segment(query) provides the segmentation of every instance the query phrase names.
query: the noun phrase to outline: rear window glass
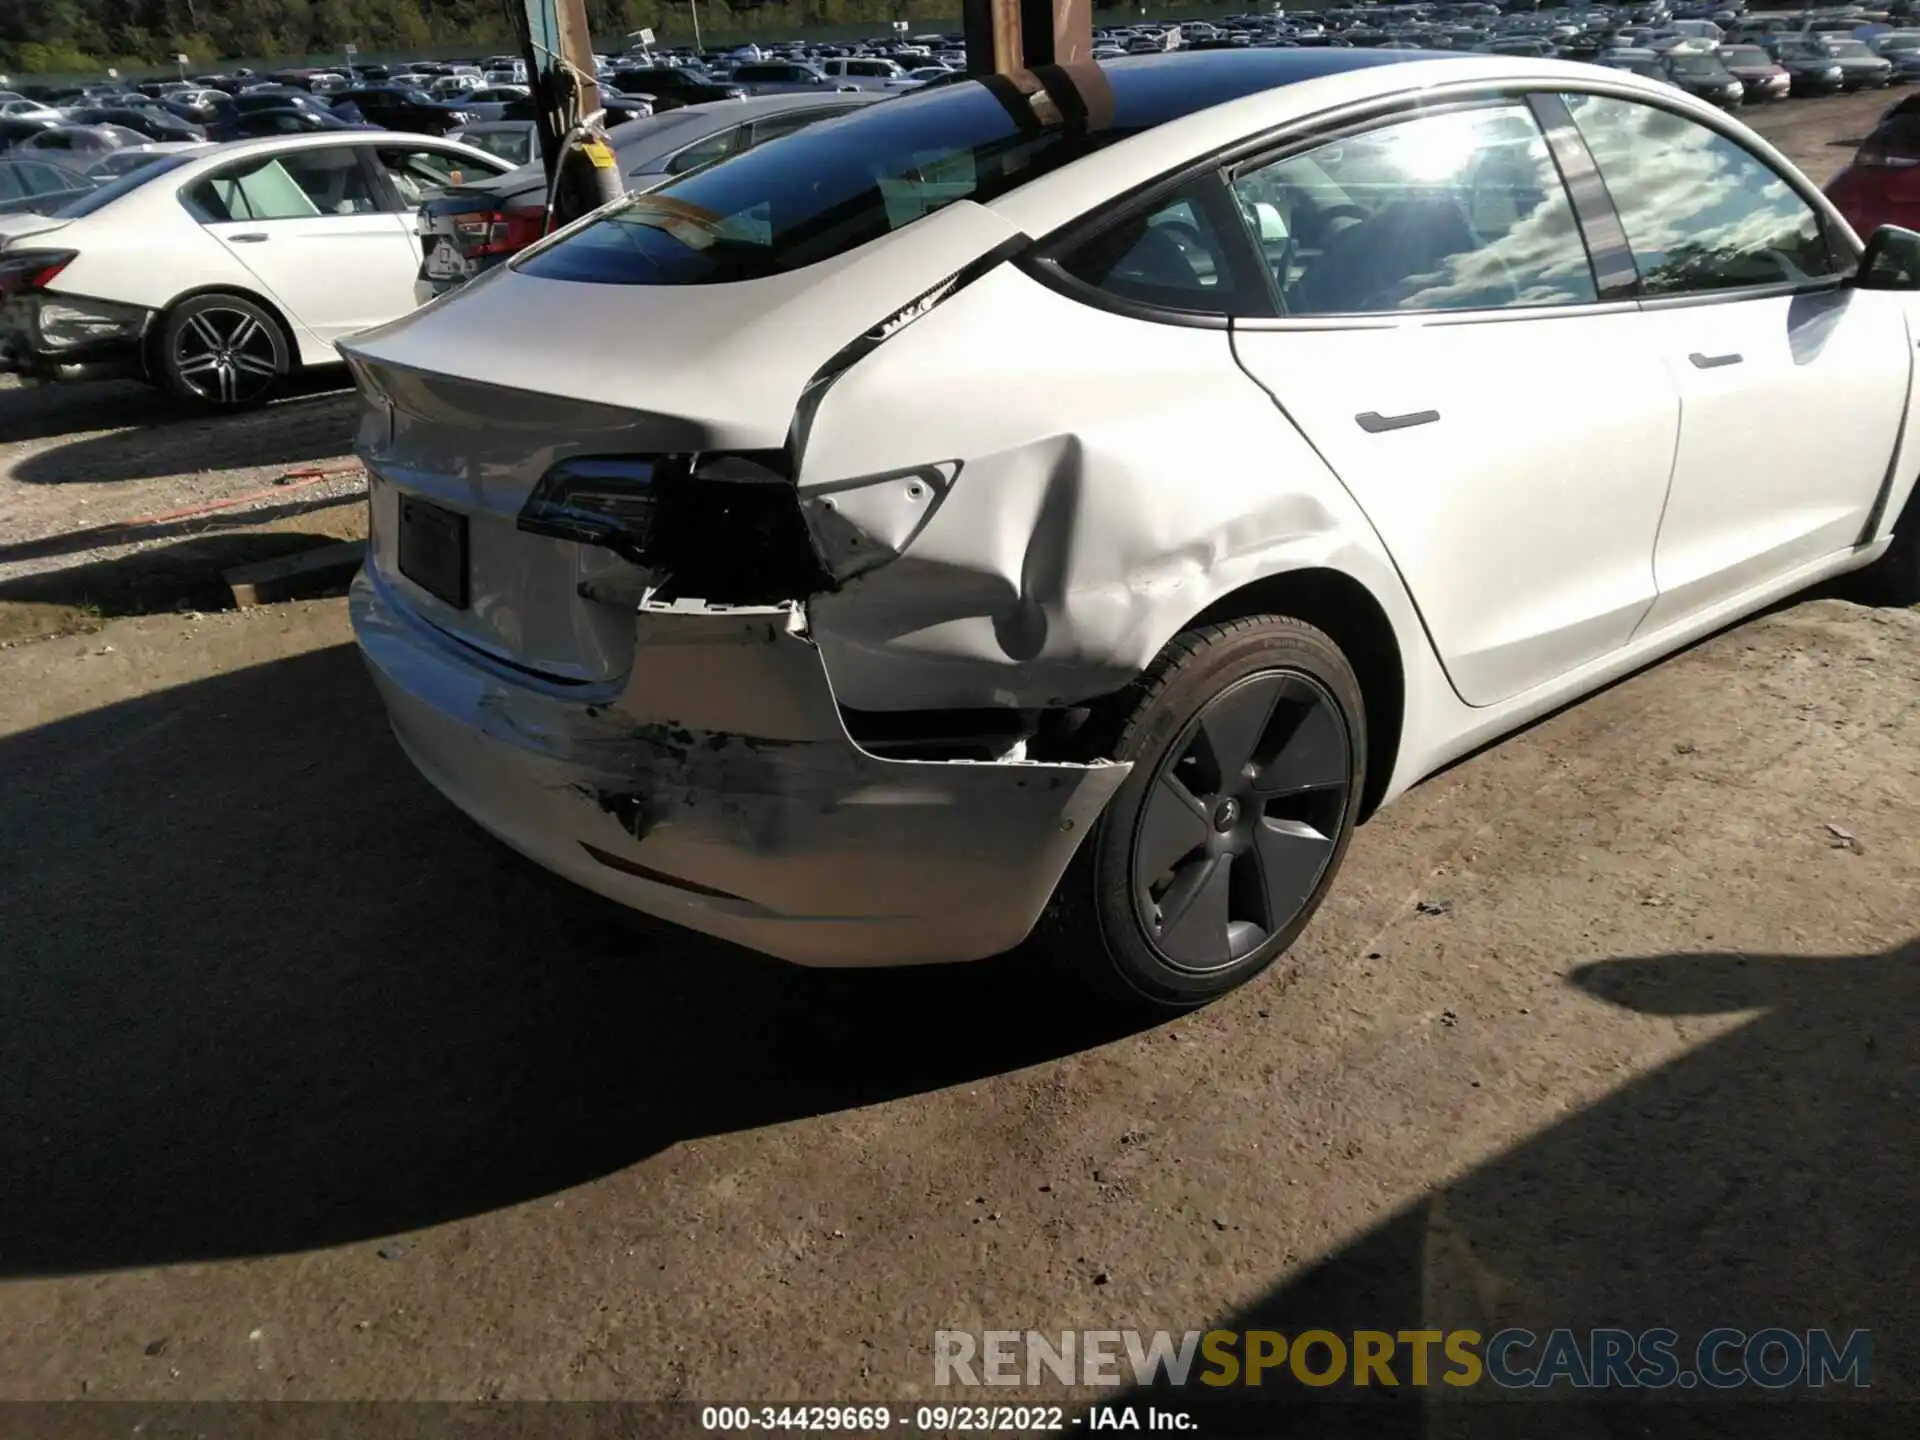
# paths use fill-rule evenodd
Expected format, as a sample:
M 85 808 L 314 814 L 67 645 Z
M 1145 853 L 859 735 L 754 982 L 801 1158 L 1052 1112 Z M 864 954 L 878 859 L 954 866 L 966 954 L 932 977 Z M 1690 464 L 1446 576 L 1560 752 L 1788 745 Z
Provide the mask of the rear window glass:
M 520 264 L 524 272 L 545 278 L 657 286 L 738 282 L 799 269 L 853 249 L 959 199 L 986 200 L 1117 137 L 1112 130 L 1095 136 L 1061 126 L 1021 128 L 986 86 L 971 85 L 889 102 L 864 114 L 803 129 L 774 146 L 752 150 L 625 203 Z
M 746 151 L 609 209 L 581 228 L 526 254 L 516 268 L 540 278 L 598 283 L 669 285 L 742 282 L 811 266 L 872 241 L 956 200 L 985 202 L 1108 144 L 1181 115 L 1311 73 L 1317 62 L 1305 52 L 1247 50 L 1124 62 L 1093 70 L 1077 93 L 1029 98 L 1004 77 L 945 85 L 864 108 L 857 114 L 804 129 L 769 146 Z M 1391 58 L 1347 51 L 1342 69 Z

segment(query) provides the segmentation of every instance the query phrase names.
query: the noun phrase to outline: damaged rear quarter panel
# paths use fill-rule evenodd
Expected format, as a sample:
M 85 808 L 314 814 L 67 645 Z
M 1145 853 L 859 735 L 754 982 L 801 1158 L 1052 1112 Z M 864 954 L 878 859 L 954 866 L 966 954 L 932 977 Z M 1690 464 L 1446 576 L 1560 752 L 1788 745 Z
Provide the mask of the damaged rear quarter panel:
M 1350 497 L 1270 400 L 1236 365 L 1225 329 L 1150 323 L 1079 303 L 1003 264 L 889 339 L 831 386 L 810 431 L 798 483 L 805 497 L 840 490 L 861 478 L 957 470 L 898 557 L 810 603 L 810 626 L 842 703 L 865 710 L 984 706 L 1054 707 L 1112 692 L 1134 678 L 1178 631 L 1221 597 L 1261 577 L 1311 565 L 1346 571 L 1380 598 L 1405 640 L 1412 610 L 1386 556 Z

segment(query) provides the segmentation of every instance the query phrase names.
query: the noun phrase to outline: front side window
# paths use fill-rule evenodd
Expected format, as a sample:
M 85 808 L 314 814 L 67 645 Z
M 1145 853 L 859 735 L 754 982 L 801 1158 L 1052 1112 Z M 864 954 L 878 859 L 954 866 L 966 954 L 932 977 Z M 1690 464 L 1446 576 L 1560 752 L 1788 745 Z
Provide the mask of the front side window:
M 1420 116 L 1337 141 L 1239 175 L 1232 189 L 1270 269 L 1282 314 L 1298 316 L 1547 306 L 1594 302 L 1598 292 L 1572 209 L 1541 132 L 1524 103 Z
M 1798 282 L 1836 274 L 1836 262 L 1819 214 L 1777 172 L 1739 144 L 1693 120 L 1648 104 L 1578 93 L 1564 97 L 1620 216 L 1645 295 L 1671 295 Z
M 367 214 L 379 210 L 358 155 L 350 148 L 302 149 L 278 156 L 252 160 L 229 169 L 194 187 L 188 197 L 192 205 L 211 221 L 259 221 Z
M 1233 313 L 1235 292 L 1227 248 L 1201 200 L 1199 187 L 1189 185 L 1176 195 L 1102 231 L 1060 262 L 1062 269 L 1086 283 L 1120 297 L 1166 309 L 1215 314 Z

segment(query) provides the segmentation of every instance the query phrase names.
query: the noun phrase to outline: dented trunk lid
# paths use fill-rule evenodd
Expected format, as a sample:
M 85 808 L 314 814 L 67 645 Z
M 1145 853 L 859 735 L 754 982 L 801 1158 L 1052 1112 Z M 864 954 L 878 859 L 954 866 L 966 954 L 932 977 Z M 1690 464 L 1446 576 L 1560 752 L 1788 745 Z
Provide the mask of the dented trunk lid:
M 590 686 L 619 681 L 632 666 L 633 604 L 646 573 L 605 548 L 521 531 L 517 522 L 528 497 L 552 465 L 573 458 L 780 450 L 807 382 L 844 347 L 1018 232 L 984 207 L 961 201 L 843 256 L 794 272 L 733 284 L 640 287 L 535 278 L 506 265 L 410 316 L 342 343 L 364 400 L 358 450 L 370 473 L 371 567 L 391 597 L 446 633 L 485 654 L 561 683 Z M 400 551 L 402 513 L 419 520 L 424 505 L 433 524 L 464 531 L 463 594 L 433 590 L 402 571 Z

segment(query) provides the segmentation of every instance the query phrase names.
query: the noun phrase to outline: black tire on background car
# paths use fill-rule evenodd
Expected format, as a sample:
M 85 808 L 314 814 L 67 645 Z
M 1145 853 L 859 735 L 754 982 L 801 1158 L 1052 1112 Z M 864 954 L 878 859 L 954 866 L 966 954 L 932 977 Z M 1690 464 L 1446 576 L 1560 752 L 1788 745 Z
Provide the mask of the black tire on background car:
M 180 398 L 217 409 L 238 410 L 264 404 L 280 391 L 293 365 L 293 346 L 279 319 L 259 304 L 238 294 L 212 293 L 191 297 L 169 311 L 157 337 L 153 359 L 154 375 Z
M 1261 615 L 1202 626 L 1178 635 L 1118 701 L 1102 753 L 1135 765 L 1066 874 L 1046 919 L 1047 946 L 1110 998 L 1167 1012 L 1197 1007 L 1246 982 L 1287 949 L 1310 919 L 1339 868 L 1353 828 L 1364 780 L 1365 728 L 1362 688 L 1344 655 L 1325 633 L 1289 616 Z

